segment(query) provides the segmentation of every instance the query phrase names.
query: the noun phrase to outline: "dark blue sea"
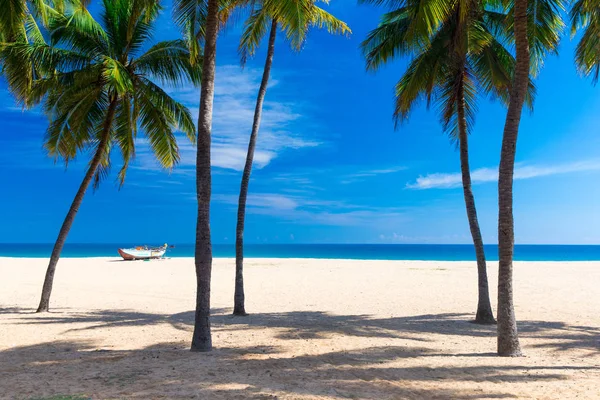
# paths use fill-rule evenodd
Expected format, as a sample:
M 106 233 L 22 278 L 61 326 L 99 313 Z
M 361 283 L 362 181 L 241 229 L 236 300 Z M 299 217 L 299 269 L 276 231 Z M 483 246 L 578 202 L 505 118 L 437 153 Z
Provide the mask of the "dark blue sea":
M 312 258 L 335 259 L 386 260 L 416 260 L 461 261 L 475 260 L 473 245 L 461 244 L 453 245 L 413 244 L 250 244 L 245 246 L 245 256 L 257 258 Z M 515 259 L 521 261 L 600 261 L 600 245 L 515 245 Z M 121 243 L 119 244 L 66 244 L 62 254 L 63 257 L 118 257 L 117 247 L 132 247 L 134 243 Z M 50 256 L 53 244 L 0 244 L 0 256 L 11 257 L 35 257 L 46 258 Z M 192 257 L 194 253 L 194 244 L 176 244 L 167 251 L 166 257 Z M 234 246 L 230 244 L 215 244 L 213 248 L 214 257 L 235 257 Z M 485 245 L 486 254 L 488 259 L 493 261 L 497 260 L 497 245 Z M 160 245 L 160 243 L 148 243 L 148 245 Z

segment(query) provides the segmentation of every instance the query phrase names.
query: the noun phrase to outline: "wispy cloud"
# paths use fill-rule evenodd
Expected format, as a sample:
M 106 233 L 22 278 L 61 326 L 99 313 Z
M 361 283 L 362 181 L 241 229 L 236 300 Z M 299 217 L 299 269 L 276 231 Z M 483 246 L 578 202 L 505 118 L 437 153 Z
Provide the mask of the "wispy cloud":
M 553 165 L 530 165 L 520 164 L 516 165 L 514 179 L 518 180 L 562 174 L 590 171 L 596 171 L 600 170 L 600 160 L 588 160 L 569 163 Z M 444 189 L 460 187 L 462 184 L 461 173 L 434 173 L 418 177 L 415 182 L 406 184 L 406 188 L 419 190 L 430 189 Z M 496 182 L 498 179 L 498 170 L 493 168 L 480 168 L 471 172 L 472 184 L 479 184 L 489 182 Z
M 334 200 L 319 200 L 309 196 L 268 193 L 255 193 L 248 196 L 247 206 L 250 213 L 272 216 L 293 221 L 297 223 L 336 226 L 383 226 L 396 225 L 407 219 L 406 210 L 392 207 L 376 207 L 356 205 Z M 213 201 L 237 207 L 237 195 L 213 195 Z
M 329 186 L 332 180 L 342 184 L 346 184 L 363 181 L 367 179 L 380 176 L 389 175 L 408 169 L 407 167 L 403 166 L 386 167 L 370 169 L 349 165 L 337 165 L 337 166 L 325 168 L 321 167 L 304 169 L 297 169 L 293 172 L 289 173 L 280 173 L 270 179 L 279 184 L 293 185 L 293 188 L 286 188 L 286 190 L 290 189 L 297 190 L 322 190 L 325 188 L 317 186 L 316 181 L 320 180 L 319 178 L 326 177 Z
M 279 210 L 292 210 L 298 208 L 298 203 L 294 198 L 278 194 L 263 193 L 256 195 L 249 195 L 247 201 L 247 206 L 252 207 L 265 208 Z M 213 201 L 226 204 L 238 206 L 238 197 L 234 195 L 217 194 L 213 196 Z
M 215 98 L 213 114 L 212 166 L 240 171 L 244 167 L 249 137 L 253 120 L 256 98 L 263 70 L 248 68 L 242 71 L 239 66 L 220 66 L 217 71 L 217 80 L 215 86 Z M 267 100 L 264 104 L 258 143 L 255 151 L 254 166 L 259 169 L 267 165 L 284 151 L 315 147 L 323 144 L 314 133 L 305 131 L 298 133 L 298 123 L 302 118 L 302 104 L 294 102 L 279 102 L 268 99 L 274 97 L 271 92 L 267 92 Z M 198 115 L 199 88 L 175 88 L 169 91 L 173 97 L 185 104 L 192 112 L 196 120 Z M 181 159 L 180 167 L 195 166 L 195 147 L 182 140 L 180 143 Z M 272 88 L 278 85 L 277 80 L 272 80 L 269 87 Z
M 356 172 L 345 174 L 342 179 L 340 183 L 345 184 L 353 183 L 358 181 L 362 181 L 365 179 L 378 176 L 385 175 L 393 174 L 408 169 L 404 166 L 394 166 L 396 167 L 382 168 L 380 169 L 362 170 Z

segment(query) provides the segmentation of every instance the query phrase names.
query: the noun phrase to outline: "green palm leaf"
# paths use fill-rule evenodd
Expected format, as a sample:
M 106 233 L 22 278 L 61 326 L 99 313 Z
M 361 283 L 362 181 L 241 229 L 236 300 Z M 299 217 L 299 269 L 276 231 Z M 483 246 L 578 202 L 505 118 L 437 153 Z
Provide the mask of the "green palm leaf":
M 174 40 L 159 43 L 151 47 L 148 51 L 137 58 L 132 64 L 136 71 L 139 73 L 151 76 L 171 84 L 180 85 L 190 81 L 199 86 L 201 77 L 200 68 L 202 64 L 200 56 L 195 60 L 191 60 L 191 55 L 187 43 L 183 40 Z
M 578 0 L 573 5 L 570 14 L 571 32 L 573 36 L 579 31 L 583 31 L 582 35 L 577 45 L 575 55 L 575 61 L 579 72 L 585 76 L 592 76 L 593 83 L 596 84 L 600 75 L 600 8 L 596 1 L 588 0 Z
M 199 85 L 201 72 L 199 59 L 193 59 L 184 40 L 174 40 L 147 46 L 159 11 L 156 0 L 103 0 L 104 10 L 100 23 L 95 20 L 86 8 L 84 3 L 72 1 L 59 13 L 55 10 L 47 14 L 45 25 L 49 31 L 50 44 L 42 40 L 45 36 L 35 22 L 39 14 L 26 10 L 29 21 L 24 27 L 28 39 L 6 44 L 0 51 L 0 57 L 10 88 L 24 105 L 43 104 L 43 109 L 50 120 L 44 145 L 50 156 L 69 162 L 83 152 L 99 153 L 100 161 L 94 173 L 94 186 L 98 185 L 109 173 L 111 162 L 111 151 L 117 147 L 124 163 L 118 174 L 119 184 L 123 184 L 128 166 L 135 155 L 135 138 L 140 127 L 161 166 L 171 169 L 180 160 L 175 132 L 180 129 L 190 141 L 195 142 L 195 127 L 190 112 L 181 104 L 169 96 L 153 79 L 171 87 L 185 83 Z M 22 72 L 12 67 L 25 62 L 30 72 L 25 80 Z
M 315 0 L 255 0 L 253 1 L 242 1 L 237 4 L 239 8 L 250 7 L 250 16 L 246 19 L 238 50 L 241 57 L 242 66 L 246 63 L 247 58 L 253 56 L 270 27 L 272 21 L 276 21 L 278 28 L 282 30 L 291 46 L 294 50 L 300 51 L 311 28 L 325 29 L 332 34 L 350 34 L 351 30 L 346 23 L 338 19 L 323 9 L 317 6 Z M 328 1 L 321 1 L 327 4 Z

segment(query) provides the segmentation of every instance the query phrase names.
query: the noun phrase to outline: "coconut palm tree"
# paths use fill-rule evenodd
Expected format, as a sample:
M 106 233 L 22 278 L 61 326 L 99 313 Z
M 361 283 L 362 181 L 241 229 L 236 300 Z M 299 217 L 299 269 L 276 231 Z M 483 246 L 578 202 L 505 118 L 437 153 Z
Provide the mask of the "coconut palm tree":
M 192 56 L 200 53 L 200 46 L 204 45 L 203 51 L 202 78 L 201 82 L 196 165 L 196 176 L 198 209 L 196 231 L 195 254 L 195 266 L 197 281 L 197 292 L 194 330 L 191 347 L 192 351 L 203 352 L 212 351 L 212 342 L 210 320 L 210 296 L 212 265 L 212 247 L 210 227 L 211 175 L 211 136 L 216 66 L 217 36 L 221 21 L 227 18 L 222 6 L 222 0 L 176 0 L 174 4 L 174 20 L 184 31 Z
M 244 169 L 242 176 L 238 206 L 236 233 L 236 270 L 233 315 L 246 316 L 243 277 L 243 242 L 245 219 L 246 203 L 256 144 L 261 121 L 262 111 L 268 85 L 275 49 L 275 42 L 278 28 L 284 32 L 293 50 L 300 51 L 310 27 L 323 27 L 333 34 L 347 34 L 351 32 L 347 25 L 316 5 L 314 0 L 288 0 L 277 2 L 256 0 L 252 5 L 251 13 L 245 24 L 239 47 L 243 66 L 248 57 L 253 55 L 268 31 L 269 36 L 266 60 L 256 102 L 253 122 Z
M 571 28 L 572 35 L 574 35 L 580 30 L 584 30 L 576 49 L 575 60 L 579 72 L 585 76 L 592 76 L 593 83 L 596 84 L 600 75 L 600 5 L 598 1 L 590 0 L 579 0 L 574 3 L 570 12 Z
M 370 33 L 362 45 L 367 61 L 367 69 L 376 70 L 383 64 L 399 56 L 410 55 L 412 59 L 405 73 L 396 86 L 396 105 L 394 115 L 397 124 L 406 120 L 419 99 L 426 98 L 428 106 L 433 101 L 439 106 L 443 128 L 457 144 L 459 148 L 463 190 L 468 220 L 476 254 L 478 274 L 478 302 L 475 323 L 495 323 L 489 295 L 486 261 L 471 182 L 468 147 L 468 136 L 475 119 L 477 97 L 491 95 L 507 103 L 515 61 L 506 45 L 508 41 L 505 34 L 507 15 L 498 10 L 489 10 L 485 3 L 472 0 L 451 2 L 429 0 L 427 1 L 403 1 L 402 6 L 384 15 L 378 27 Z M 365 2 L 381 3 L 377 0 L 365 0 Z M 534 86 L 530 86 L 530 101 Z
M 182 29 L 186 36 L 191 55 L 199 54 L 203 44 L 203 72 L 200 95 L 200 110 L 199 115 L 196 169 L 198 209 L 195 250 L 195 265 L 197 280 L 197 291 L 195 321 L 191 350 L 203 352 L 212 350 L 212 342 L 210 320 L 210 293 L 212 266 L 212 247 L 210 231 L 211 166 L 211 155 L 210 150 L 216 66 L 217 36 L 220 28 L 224 26 L 237 8 L 253 4 L 256 0 L 175 0 L 173 18 Z M 264 0 L 263 5 L 272 11 L 275 18 L 289 8 L 291 3 L 283 3 L 278 0 Z
M 64 243 L 88 188 L 93 180 L 95 189 L 109 172 L 112 150 L 116 147 L 121 154 L 123 165 L 118 174 L 120 185 L 124 183 L 128 166 L 135 154 L 135 141 L 139 125 L 160 165 L 170 170 L 179 159 L 176 130 L 182 131 L 191 142 L 195 141 L 195 127 L 188 110 L 168 95 L 156 82 L 173 85 L 200 81 L 200 68 L 190 62 L 190 53 L 184 40 L 163 41 L 148 47 L 159 8 L 157 2 L 149 0 L 103 0 L 102 24 L 95 21 L 83 7 L 72 8 L 66 14 L 53 17 L 49 24 L 51 44 L 32 43 L 15 43 L 7 46 L 1 53 L 2 60 L 10 63 L 19 58 L 28 58 L 42 75 L 34 81 L 30 91 L 16 91 L 26 94 L 26 101 L 31 104 L 41 102 L 50 121 L 44 145 L 51 156 L 62 159 L 67 163 L 84 151 L 92 156 L 82 181 L 61 228 L 48 265 L 38 312 L 48 311 L 55 271 Z
M 521 352 L 518 335 L 514 310 L 512 280 L 514 241 L 513 198 L 513 180 L 517 138 L 522 110 L 525 99 L 526 81 L 530 67 L 530 50 L 527 32 L 528 27 L 527 14 L 527 0 L 515 0 L 514 13 L 514 28 L 516 47 L 516 67 L 504 131 L 502 144 L 498 183 L 499 201 L 498 235 L 499 251 L 498 302 L 497 351 L 500 356 L 520 356 Z
M 509 31 L 514 39 L 516 54 L 516 62 L 507 115 L 504 128 L 499 169 L 498 190 L 499 211 L 498 218 L 498 240 L 499 250 L 497 352 L 501 356 L 520 356 L 521 354 L 513 302 L 513 278 L 514 232 L 513 205 L 513 178 L 518 134 L 523 105 L 526 101 L 529 73 L 536 74 L 542 68 L 544 58 L 550 53 L 556 53 L 564 24 L 561 17 L 564 7 L 562 0 L 515 0 L 510 6 L 510 18 Z

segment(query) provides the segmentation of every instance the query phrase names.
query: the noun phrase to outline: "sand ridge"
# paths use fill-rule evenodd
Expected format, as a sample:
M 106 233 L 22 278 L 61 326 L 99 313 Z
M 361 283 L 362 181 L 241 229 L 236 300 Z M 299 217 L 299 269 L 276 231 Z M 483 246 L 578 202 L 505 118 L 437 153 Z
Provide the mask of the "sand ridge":
M 110 258 L 63 259 L 59 262 L 50 314 L 34 314 L 47 260 L 0 258 L 0 398 L 15 399 L 43 398 L 55 395 L 72 395 L 95 398 L 304 399 L 470 399 L 524 398 L 539 399 L 600 399 L 600 262 L 557 263 L 524 261 L 515 265 L 515 301 L 524 358 L 499 358 L 495 356 L 495 326 L 472 325 L 476 303 L 476 271 L 474 262 L 253 259 L 246 261 L 246 292 L 248 317 L 231 317 L 235 263 L 230 259 L 215 259 L 212 294 L 214 351 L 209 354 L 189 353 L 195 294 L 194 260 L 182 258 L 148 262 L 123 262 Z M 490 285 L 495 306 L 497 265 L 490 262 Z

